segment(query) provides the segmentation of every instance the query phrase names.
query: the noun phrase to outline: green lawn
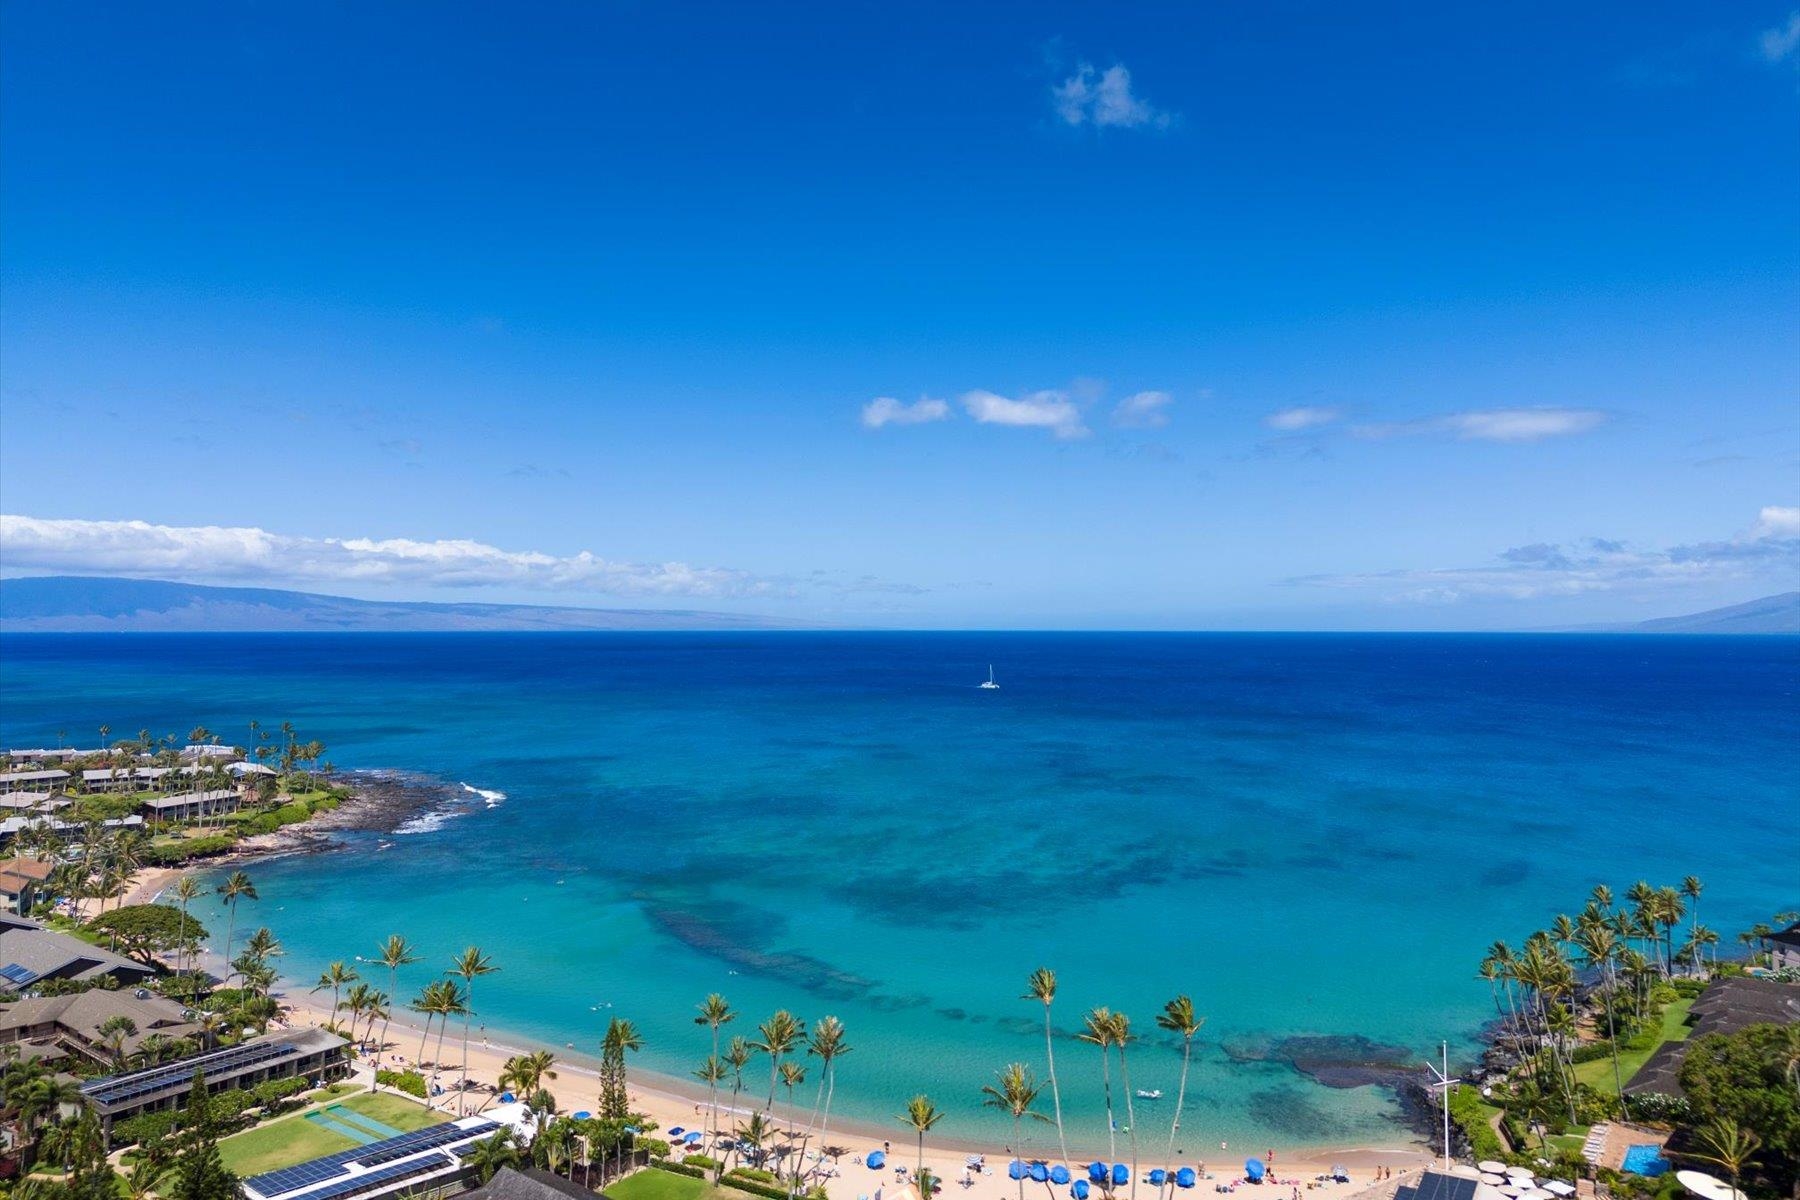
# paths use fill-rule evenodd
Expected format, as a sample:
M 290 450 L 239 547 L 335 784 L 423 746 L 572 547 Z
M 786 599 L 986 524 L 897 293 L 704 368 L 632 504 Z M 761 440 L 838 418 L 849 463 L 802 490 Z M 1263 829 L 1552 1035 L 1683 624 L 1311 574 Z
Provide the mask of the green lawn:
M 715 1198 L 744 1197 L 744 1193 L 716 1188 L 704 1180 L 653 1168 L 648 1168 L 637 1172 L 606 1188 L 605 1194 L 608 1200 L 711 1200 Z
M 1643 1050 L 1622 1050 L 1619 1059 L 1620 1074 L 1627 1083 L 1664 1042 L 1685 1040 L 1691 1031 L 1684 1023 L 1693 999 L 1684 997 L 1668 1004 L 1664 1010 L 1660 1035 L 1654 1044 Z M 1577 1064 L 1574 1069 L 1577 1080 L 1606 1093 L 1616 1093 L 1613 1059 L 1609 1056 Z
M 241 1177 L 284 1167 L 347 1149 L 359 1144 L 321 1125 L 307 1120 L 304 1112 L 279 1119 L 225 1139 L 219 1145 L 225 1165 Z M 359 1093 L 334 1102 L 395 1129 L 407 1131 L 441 1123 L 448 1118 L 413 1101 L 386 1094 Z

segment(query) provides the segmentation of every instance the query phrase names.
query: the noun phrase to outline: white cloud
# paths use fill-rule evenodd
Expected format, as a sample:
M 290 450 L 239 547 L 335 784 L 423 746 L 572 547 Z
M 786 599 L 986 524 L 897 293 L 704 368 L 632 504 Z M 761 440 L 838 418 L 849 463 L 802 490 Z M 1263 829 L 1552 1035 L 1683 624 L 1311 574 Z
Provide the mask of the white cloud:
M 779 592 L 776 584 L 741 571 L 693 566 L 677 562 L 645 564 L 606 560 L 585 551 L 565 557 L 532 551 L 507 551 L 476 541 L 301 537 L 277 534 L 253 527 L 176 527 L 137 521 L 88 521 L 0 515 L 0 565 L 10 571 L 59 572 L 205 580 L 316 583 L 401 584 L 430 587 L 507 587 L 585 592 L 625 596 L 751 597 Z
M 1760 47 L 1763 57 L 1771 63 L 1778 63 L 1794 55 L 1796 49 L 1800 49 L 1800 10 L 1791 13 L 1784 24 L 1764 31 L 1760 37 Z
M 863 406 L 861 417 L 864 427 L 878 429 L 890 424 L 911 425 L 946 420 L 952 415 L 947 401 L 923 397 L 910 405 L 891 397 L 878 397 Z
M 1331 423 L 1341 418 L 1341 411 L 1335 408 L 1311 406 L 1299 406 L 1282 409 L 1270 414 L 1264 418 L 1264 424 L 1273 429 L 1284 432 L 1294 432 Z
M 1446 435 L 1460 439 L 1508 442 L 1529 442 L 1581 433 L 1596 428 L 1607 419 L 1607 414 L 1598 410 L 1543 407 L 1464 411 L 1408 421 L 1357 426 L 1353 432 L 1360 437 L 1376 439 L 1416 435 Z
M 1168 129 L 1175 119 L 1173 114 L 1158 109 L 1133 94 L 1130 72 L 1121 64 L 1115 64 L 1100 73 L 1090 63 L 1082 62 L 1075 73 L 1052 88 L 1052 100 L 1056 113 L 1066 124 L 1077 127 L 1088 124 L 1098 127 Z
M 977 423 L 1050 429 L 1060 439 L 1075 439 L 1089 435 L 1079 408 L 1064 392 L 1050 390 L 1038 391 L 1017 399 L 1005 397 L 983 390 L 973 390 L 960 397 L 964 408 Z
M 1403 569 L 1377 572 L 1306 576 L 1288 582 L 1305 585 L 1375 592 L 1388 601 L 1407 603 L 1444 603 L 1475 599 L 1527 600 L 1602 592 L 1657 591 L 1668 587 L 1738 578 L 1789 582 L 1800 569 L 1800 507 L 1771 506 L 1763 508 L 1754 527 L 1729 540 L 1640 549 L 1618 541 L 1593 537 L 1572 545 L 1539 543 L 1506 549 L 1496 563 L 1478 567 Z
M 1141 391 L 1120 401 L 1113 411 L 1113 423 L 1123 428 L 1145 429 L 1165 427 L 1169 421 L 1168 408 L 1172 402 L 1172 396 L 1166 391 Z

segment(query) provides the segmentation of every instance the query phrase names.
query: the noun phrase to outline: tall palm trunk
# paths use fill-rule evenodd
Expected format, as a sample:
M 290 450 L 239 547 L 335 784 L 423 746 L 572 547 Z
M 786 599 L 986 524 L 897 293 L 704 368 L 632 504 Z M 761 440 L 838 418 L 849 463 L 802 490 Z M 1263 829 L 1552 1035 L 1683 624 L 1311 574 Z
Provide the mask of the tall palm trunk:
M 1053 1098 L 1054 1117 L 1057 1130 L 1060 1152 L 1063 1160 L 1067 1162 L 1069 1158 L 1060 1103 L 1060 1093 L 1054 1055 L 1050 1006 L 1047 1002 L 1044 1006 L 1044 1023 L 1048 1072 Z
M 459 1087 L 459 1099 L 458 1108 L 459 1116 L 466 1114 L 466 1103 L 468 1072 L 468 1050 L 470 1027 L 472 1016 L 472 977 L 471 979 L 468 1000 L 465 1007 L 462 1046 L 461 1081 Z
M 426 1042 L 429 1037 L 433 1014 L 426 1011 L 419 1047 L 416 1058 L 416 1063 L 422 1063 Z
M 1188 1080 L 1192 1039 L 1191 1035 L 1184 1038 L 1182 1067 L 1179 1079 L 1177 1101 L 1171 1125 L 1170 1134 L 1164 1167 L 1169 1167 L 1175 1160 L 1175 1147 L 1185 1100 L 1185 1093 Z
M 1114 1113 L 1110 1077 L 1110 1049 L 1102 1044 L 1103 1064 L 1103 1088 L 1109 1138 L 1109 1171 L 1111 1162 L 1116 1160 L 1116 1124 Z
M 1121 1040 L 1118 1047 L 1121 1064 L 1122 1087 L 1125 1094 L 1128 1113 L 1128 1131 L 1132 1160 L 1130 1194 L 1135 1199 L 1138 1180 L 1139 1154 L 1132 1089 L 1128 1069 L 1125 1040 Z

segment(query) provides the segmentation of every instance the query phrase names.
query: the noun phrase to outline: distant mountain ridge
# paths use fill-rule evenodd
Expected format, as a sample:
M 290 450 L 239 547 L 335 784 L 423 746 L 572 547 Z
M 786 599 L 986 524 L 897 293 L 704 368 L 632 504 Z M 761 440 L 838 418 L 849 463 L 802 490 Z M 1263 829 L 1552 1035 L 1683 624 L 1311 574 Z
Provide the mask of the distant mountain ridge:
M 1642 632 L 1673 633 L 1720 633 L 1785 634 L 1800 633 L 1800 591 L 1778 594 L 1739 604 L 1687 615 L 1646 620 L 1625 628 Z
M 695 610 L 605 609 L 506 604 L 372 601 L 288 590 L 207 586 L 166 581 L 100 577 L 54 576 L 0 580 L 0 632 L 281 632 L 304 631 L 371 632 L 488 631 L 695 630 L 804 628 L 817 626 L 776 618 Z

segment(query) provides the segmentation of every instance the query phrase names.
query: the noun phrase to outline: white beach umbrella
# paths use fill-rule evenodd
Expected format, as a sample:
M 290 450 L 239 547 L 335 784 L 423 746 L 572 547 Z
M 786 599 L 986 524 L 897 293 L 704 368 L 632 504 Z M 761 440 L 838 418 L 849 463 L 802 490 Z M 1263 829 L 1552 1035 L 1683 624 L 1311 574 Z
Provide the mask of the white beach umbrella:
M 1703 1172 L 1691 1170 L 1676 1171 L 1676 1178 L 1688 1192 L 1705 1200 L 1744 1200 L 1745 1194 L 1740 1190 L 1735 1190 L 1727 1183 Z
M 1517 1184 L 1511 1183 L 1499 1186 L 1498 1190 L 1504 1195 L 1516 1199 L 1526 1189 Z
M 1509 1177 L 1515 1180 L 1523 1180 L 1528 1181 L 1534 1178 L 1534 1174 L 1530 1169 L 1516 1166 L 1506 1168 L 1504 1173 Z
M 1574 1195 L 1577 1189 L 1572 1184 L 1562 1181 L 1547 1181 L 1542 1184 L 1542 1188 L 1556 1196 L 1563 1197 Z
M 1506 1181 L 1504 1175 L 1492 1172 L 1484 1171 L 1479 1176 L 1480 1182 L 1488 1184 L 1496 1187 L 1504 1185 Z
M 1499 1175 L 1505 1173 L 1506 1165 L 1496 1160 L 1482 1160 L 1477 1165 L 1479 1170 L 1484 1173 Z

